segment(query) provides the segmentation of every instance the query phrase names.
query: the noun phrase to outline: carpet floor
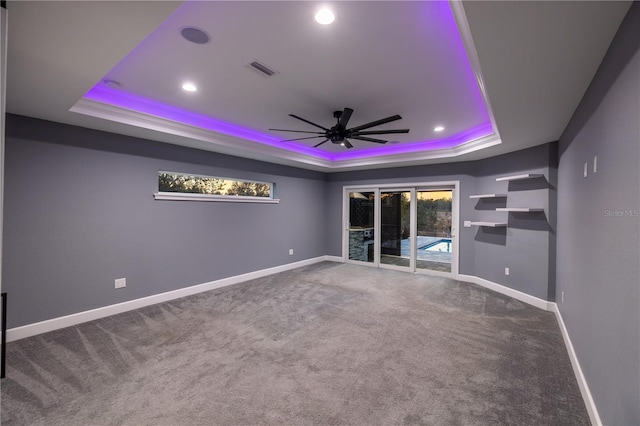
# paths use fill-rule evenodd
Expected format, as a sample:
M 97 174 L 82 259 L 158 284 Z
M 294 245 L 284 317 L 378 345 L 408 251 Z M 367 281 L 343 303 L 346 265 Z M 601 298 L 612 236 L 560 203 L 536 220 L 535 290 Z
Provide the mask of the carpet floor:
M 590 422 L 554 315 L 477 286 L 443 278 L 424 276 L 355 265 L 326 262 L 140 309 L 9 343 L 7 347 L 7 376 L 2 381 L 2 425 L 495 425 L 586 425 Z

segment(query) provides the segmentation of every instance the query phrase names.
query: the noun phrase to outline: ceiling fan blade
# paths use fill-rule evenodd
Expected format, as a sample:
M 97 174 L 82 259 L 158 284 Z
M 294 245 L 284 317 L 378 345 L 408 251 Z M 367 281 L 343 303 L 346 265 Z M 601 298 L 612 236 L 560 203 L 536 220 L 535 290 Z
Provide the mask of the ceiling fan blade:
M 303 118 L 293 114 L 289 114 L 289 116 L 290 116 L 297 119 L 307 123 L 324 130 L 326 131 L 330 130 L 326 128 L 322 126 L 321 126 Z
M 366 135 L 387 134 L 408 133 L 409 133 L 409 129 L 395 129 L 391 130 L 381 130 L 375 131 L 377 130 L 367 131 L 358 131 L 353 133 L 353 134 L 358 135 Z
M 350 132 L 357 132 L 357 131 L 380 125 L 394 121 L 399 120 L 402 118 L 400 115 L 395 115 L 389 117 L 372 122 L 359 126 L 349 129 L 347 130 Z
M 388 141 L 383 140 L 359 136 L 352 136 L 354 135 L 350 136 L 352 139 L 356 139 L 365 141 L 383 144 L 386 144 Z
M 323 137 L 325 136 L 311 136 L 309 137 L 296 138 L 294 139 L 283 140 L 280 142 L 285 142 L 301 140 L 316 138 Z
M 280 129 L 269 129 L 268 130 L 272 131 L 276 131 L 295 132 L 300 133 L 317 134 L 324 134 L 324 132 L 303 131 L 298 130 Z
M 343 143 L 346 148 L 349 149 L 353 148 L 353 145 L 346 139 L 344 139 Z
M 353 112 L 353 109 L 349 108 L 344 108 L 344 110 L 342 114 L 338 123 L 338 127 L 344 129 L 346 129 L 347 124 Z
M 318 147 L 323 144 L 327 142 L 328 140 L 329 142 L 329 139 L 325 139 L 325 140 L 315 145 L 314 144 L 314 148 Z

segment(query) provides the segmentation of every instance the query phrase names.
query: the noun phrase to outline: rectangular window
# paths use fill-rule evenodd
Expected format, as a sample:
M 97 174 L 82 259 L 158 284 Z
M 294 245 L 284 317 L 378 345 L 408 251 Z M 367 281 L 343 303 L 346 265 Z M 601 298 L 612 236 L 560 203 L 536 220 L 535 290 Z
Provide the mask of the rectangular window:
M 158 171 L 158 193 L 154 195 L 156 199 L 173 200 L 179 199 L 188 200 L 213 201 L 271 202 L 278 202 L 273 197 L 274 183 L 234 179 L 163 171 Z

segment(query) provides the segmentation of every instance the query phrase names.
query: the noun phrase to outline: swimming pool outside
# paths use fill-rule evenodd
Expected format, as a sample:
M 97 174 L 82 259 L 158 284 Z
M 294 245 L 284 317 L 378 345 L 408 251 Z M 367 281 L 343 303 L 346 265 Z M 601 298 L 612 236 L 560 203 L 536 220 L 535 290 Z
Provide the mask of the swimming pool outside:
M 451 240 L 447 238 L 439 237 L 417 236 L 417 243 L 418 249 L 416 252 L 416 259 L 421 260 L 444 263 L 451 263 L 452 253 L 443 251 L 433 251 L 422 249 L 422 248 L 431 244 L 436 244 L 442 240 Z M 410 257 L 411 247 L 411 238 L 401 240 L 401 256 L 408 258 Z
M 419 250 L 423 250 L 439 252 L 446 252 L 450 253 L 452 248 L 452 243 L 450 238 L 442 238 L 444 239 L 422 246 L 418 247 Z

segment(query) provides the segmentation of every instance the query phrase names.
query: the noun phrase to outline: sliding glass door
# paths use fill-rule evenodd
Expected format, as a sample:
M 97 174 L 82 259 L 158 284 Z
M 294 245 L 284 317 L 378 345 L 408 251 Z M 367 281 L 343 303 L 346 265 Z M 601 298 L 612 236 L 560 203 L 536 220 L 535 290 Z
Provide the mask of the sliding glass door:
M 394 190 L 390 191 L 381 191 L 380 196 L 381 222 L 380 257 L 380 263 L 386 265 L 392 265 L 404 267 L 410 267 L 411 261 L 411 248 L 410 244 L 411 224 L 410 220 L 411 210 L 411 191 L 407 190 Z
M 452 226 L 453 212 L 452 208 L 453 190 L 417 190 L 417 207 L 416 268 L 421 269 L 444 272 L 451 272 L 453 243 L 452 234 Z
M 373 266 L 449 276 L 457 274 L 457 239 L 455 233 L 457 218 L 456 182 L 449 185 L 432 186 L 425 184 L 400 188 L 393 188 L 384 186 L 364 188 L 345 188 L 345 231 L 343 243 L 347 261 L 369 264 Z
M 375 263 L 374 249 L 375 227 L 375 201 L 376 191 L 350 191 L 348 194 L 348 211 L 349 217 L 348 228 L 348 260 L 367 262 L 370 263 Z

